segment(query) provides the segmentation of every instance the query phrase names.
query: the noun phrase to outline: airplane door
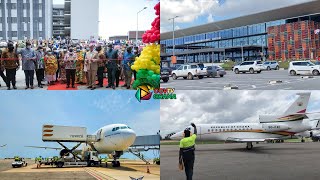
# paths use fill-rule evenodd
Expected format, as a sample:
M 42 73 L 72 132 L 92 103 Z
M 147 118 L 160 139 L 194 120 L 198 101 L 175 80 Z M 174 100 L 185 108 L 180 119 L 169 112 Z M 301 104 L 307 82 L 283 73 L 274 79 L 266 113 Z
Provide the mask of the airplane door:
M 101 135 L 102 129 L 100 129 L 97 134 L 97 141 L 100 141 L 101 139 Z

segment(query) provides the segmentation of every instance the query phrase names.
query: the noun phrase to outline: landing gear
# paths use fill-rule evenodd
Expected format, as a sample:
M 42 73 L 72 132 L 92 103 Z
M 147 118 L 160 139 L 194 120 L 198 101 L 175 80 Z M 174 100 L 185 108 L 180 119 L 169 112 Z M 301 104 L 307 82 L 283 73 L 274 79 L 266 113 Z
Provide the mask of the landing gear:
M 115 167 L 120 167 L 120 162 L 115 160 L 113 161 L 112 162 L 112 166 Z
M 252 142 L 247 142 L 246 150 L 247 148 L 247 150 L 251 150 L 253 147 Z
M 301 141 L 303 143 L 306 141 L 302 138 Z
M 114 160 L 112 162 L 112 166 L 115 167 L 120 167 L 120 162 L 116 160 L 120 158 L 120 156 L 124 153 L 121 151 L 117 151 L 113 154 L 113 158 Z

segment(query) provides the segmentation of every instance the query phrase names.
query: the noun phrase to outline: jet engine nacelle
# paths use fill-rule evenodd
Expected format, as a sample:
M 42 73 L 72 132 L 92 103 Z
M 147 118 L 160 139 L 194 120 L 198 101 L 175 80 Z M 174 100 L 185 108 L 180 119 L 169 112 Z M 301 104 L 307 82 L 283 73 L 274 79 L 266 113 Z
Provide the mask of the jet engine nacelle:
M 60 155 L 61 157 L 68 156 L 69 156 L 69 152 L 70 153 L 67 149 L 63 149 L 60 151 Z
M 266 123 L 268 124 L 263 124 L 263 126 L 262 126 L 265 131 L 270 132 L 282 131 L 290 129 L 289 127 L 285 125 L 281 125 L 276 123 Z

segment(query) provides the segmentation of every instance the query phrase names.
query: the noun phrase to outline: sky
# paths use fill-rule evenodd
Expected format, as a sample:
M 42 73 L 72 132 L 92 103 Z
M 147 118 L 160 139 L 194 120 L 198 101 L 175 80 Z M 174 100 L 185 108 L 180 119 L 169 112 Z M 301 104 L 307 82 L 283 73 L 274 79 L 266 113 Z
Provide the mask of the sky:
M 180 17 L 176 19 L 175 29 L 182 29 L 212 22 L 224 20 L 242 16 L 275 9 L 292 5 L 311 1 L 313 0 L 266 0 L 268 1 L 262 0 L 161 0 L 161 33 L 171 31 L 173 27 L 172 21 L 167 20 L 173 17 L 178 16 Z
M 34 146 L 61 147 L 55 142 L 42 142 L 42 126 L 45 124 L 86 127 L 88 134 L 92 134 L 101 127 L 115 123 L 121 123 L 126 124 L 136 132 L 137 136 L 146 135 L 154 135 L 160 130 L 159 115 L 160 102 L 156 100 L 138 102 L 135 98 L 135 91 L 113 91 L 109 93 L 101 91 L 93 91 L 89 92 L 81 91 L 76 92 L 64 91 L 55 91 L 51 92 L 45 91 L 26 91 L 6 92 L 2 91 L 0 94 L 1 101 L 0 108 L 0 145 L 9 144 L 4 148 L 0 148 L 0 158 L 18 156 L 35 158 L 36 156 L 51 157 L 58 154 L 60 151 L 29 148 L 23 146 Z M 134 157 L 132 156 L 123 156 L 126 157 Z
M 307 108 L 307 112 L 320 112 L 320 91 L 271 91 L 198 91 L 192 90 L 190 91 L 176 91 L 177 100 L 173 101 L 161 101 L 160 106 L 160 113 L 161 135 L 164 136 L 170 133 L 180 131 L 186 128 L 192 122 L 196 124 L 232 123 L 240 122 L 253 123 L 259 123 L 259 115 L 278 115 L 284 113 L 288 106 L 297 99 L 296 93 L 303 92 L 311 92 L 309 104 Z M 310 114 L 308 118 L 316 118 L 320 114 Z
M 105 38 L 110 36 L 121 35 L 127 35 L 128 31 L 137 31 L 137 12 L 141 10 L 145 7 L 147 7 L 147 9 L 143 11 L 139 14 L 139 31 L 145 31 L 151 29 L 151 24 L 156 17 L 154 7 L 160 0 L 103 0 L 99 0 L 99 7 L 100 5 L 99 14 L 100 21 L 99 28 L 99 35 Z M 53 4 L 64 4 L 64 0 L 53 0 Z

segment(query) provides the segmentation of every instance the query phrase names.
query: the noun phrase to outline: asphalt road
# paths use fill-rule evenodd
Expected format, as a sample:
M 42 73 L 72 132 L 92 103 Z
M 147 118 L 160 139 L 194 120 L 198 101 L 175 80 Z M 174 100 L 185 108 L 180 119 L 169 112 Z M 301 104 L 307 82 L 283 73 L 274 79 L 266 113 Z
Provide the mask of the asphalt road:
M 156 180 L 160 180 L 160 166 L 152 164 L 148 166 L 150 173 L 147 173 L 147 165 L 143 162 L 138 161 L 122 162 L 121 167 L 114 168 L 109 165 L 108 167 L 69 167 L 59 168 L 48 166 L 43 165 L 38 170 L 34 161 L 28 161 L 28 166 L 19 168 L 12 168 L 11 164 L 13 160 L 0 160 L 0 180 L 40 180 L 44 179 L 49 180 L 55 180 L 59 179 L 64 180 L 93 180 L 97 179 L 102 180 L 126 180 L 130 177 L 138 178 L 144 176 L 144 179 Z
M 320 143 L 284 143 L 280 144 L 254 144 L 254 149 L 250 151 L 245 150 L 246 144 L 228 144 L 206 145 L 196 145 L 196 156 L 193 180 L 210 180 L 214 179 L 225 180 L 280 180 L 286 179 L 295 180 L 299 180 L 303 179 L 310 180 L 314 180 L 319 179 L 320 175 L 319 166 L 319 161 Z M 185 180 L 184 171 L 178 171 L 178 147 L 162 145 L 161 148 L 161 179 L 172 180 Z
M 223 90 L 225 86 L 231 85 L 236 86 L 241 90 L 320 90 L 320 76 L 315 76 L 312 78 L 305 78 L 308 76 L 289 76 L 287 70 L 280 70 L 278 71 L 264 71 L 259 74 L 248 74 L 250 73 L 242 74 L 236 74 L 231 71 L 227 71 L 227 75 L 222 78 L 218 77 L 214 78 L 208 78 L 200 79 L 196 78 L 193 80 L 184 80 L 183 78 L 179 78 L 176 80 L 170 79 L 168 83 L 161 82 L 161 87 L 166 88 L 174 88 L 177 90 Z M 269 81 L 279 81 L 279 79 L 283 83 L 271 84 L 270 85 Z

